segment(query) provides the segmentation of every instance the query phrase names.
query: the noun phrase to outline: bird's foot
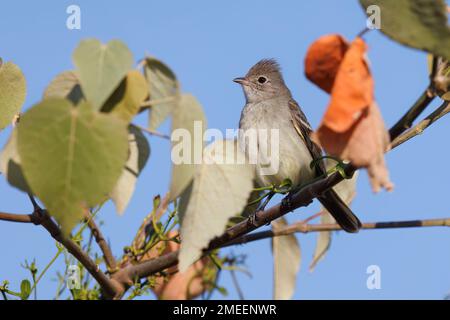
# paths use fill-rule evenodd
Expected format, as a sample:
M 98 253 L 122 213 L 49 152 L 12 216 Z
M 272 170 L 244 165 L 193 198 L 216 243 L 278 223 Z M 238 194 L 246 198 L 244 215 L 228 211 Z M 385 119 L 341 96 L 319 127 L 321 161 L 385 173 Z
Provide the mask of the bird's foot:
M 293 194 L 294 193 L 290 192 L 282 199 L 281 205 L 281 209 L 284 211 L 289 212 L 293 211 L 293 207 L 292 200 Z
M 258 218 L 257 213 L 265 210 L 265 208 L 272 198 L 276 193 L 277 192 L 271 191 L 265 196 L 265 197 L 263 202 L 259 205 L 253 214 L 249 216 L 249 224 L 253 225 L 254 226 L 258 226 Z
M 256 212 L 249 216 L 248 219 L 248 224 L 252 226 L 258 227 L 257 219 L 258 221 L 257 215 L 258 211 L 256 211 Z

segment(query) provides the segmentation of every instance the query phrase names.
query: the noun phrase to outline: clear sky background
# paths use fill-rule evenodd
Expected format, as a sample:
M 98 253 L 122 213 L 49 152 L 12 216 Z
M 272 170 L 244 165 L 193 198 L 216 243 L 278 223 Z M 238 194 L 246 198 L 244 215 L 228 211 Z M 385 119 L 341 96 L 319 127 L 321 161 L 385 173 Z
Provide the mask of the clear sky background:
M 242 75 L 261 58 L 272 57 L 278 59 L 283 69 L 286 82 L 313 125 L 317 127 L 329 98 L 325 94 L 305 79 L 303 61 L 308 46 L 317 38 L 327 33 L 341 33 L 350 40 L 365 27 L 365 16 L 357 0 L 277 1 L 248 0 L 244 1 L 129 1 L 123 2 L 101 1 L 2 1 L 0 13 L 0 55 L 4 61 L 12 61 L 21 67 L 27 79 L 28 91 L 25 109 L 38 102 L 46 85 L 59 72 L 73 68 L 71 54 L 81 39 L 95 37 L 104 42 L 119 38 L 129 46 L 136 61 L 148 52 L 168 63 L 179 77 L 184 91 L 193 93 L 203 105 L 210 128 L 224 129 L 237 127 L 244 99 L 241 89 L 231 79 Z M 450 292 L 450 228 L 421 228 L 416 229 L 363 231 L 356 235 L 341 233 L 334 235 L 331 250 L 313 273 L 308 272 L 317 234 L 298 235 L 302 250 L 302 267 L 297 280 L 296 299 L 441 299 Z M 450 157 L 448 139 L 450 132 L 449 119 L 444 118 L 425 133 L 388 154 L 387 161 L 396 189 L 391 193 L 372 194 L 366 173 L 362 171 L 358 183 L 358 193 L 352 207 L 363 221 L 383 221 L 450 217 L 448 202 L 450 173 L 445 164 Z M 387 126 L 392 125 L 412 104 L 427 85 L 426 54 L 399 45 L 375 30 L 365 36 L 369 46 L 369 56 L 376 83 L 376 96 Z M 119 217 L 109 202 L 101 212 L 101 219 L 105 222 L 104 233 L 109 239 L 117 257 L 132 239 L 143 218 L 151 208 L 153 195 L 167 192 L 170 175 L 170 146 L 168 141 L 151 136 L 152 155 L 138 183 L 136 192 L 125 214 Z M 43 228 L 30 225 L 0 222 L 0 281 L 8 279 L 14 291 L 29 273 L 20 264 L 35 257 L 41 270 L 57 251 L 54 242 Z M 272 295 L 272 259 L 269 240 L 229 249 L 236 253 L 248 253 L 247 266 L 253 277 L 238 274 L 246 299 L 270 299 Z M 32 208 L 26 196 L 8 185 L 4 178 L 0 176 L 0 211 L 29 213 Z M 46 275 L 39 287 L 39 298 L 52 298 L 56 289 L 53 274 L 64 267 L 61 258 Z M 81 7 L 82 30 L 67 30 L 66 25 L 66 7 L 74 3 Z M 368 265 L 378 265 L 381 269 L 381 290 L 368 290 L 366 286 Z M 291 222 L 318 211 L 319 205 L 315 204 L 289 215 Z M 220 283 L 228 288 L 230 299 L 239 298 L 226 271 Z M 10 133 L 10 129 L 0 132 L 0 146 L 4 145 Z M 141 117 L 135 122 L 144 125 L 147 118 Z M 167 122 L 160 130 L 168 132 L 169 127 Z

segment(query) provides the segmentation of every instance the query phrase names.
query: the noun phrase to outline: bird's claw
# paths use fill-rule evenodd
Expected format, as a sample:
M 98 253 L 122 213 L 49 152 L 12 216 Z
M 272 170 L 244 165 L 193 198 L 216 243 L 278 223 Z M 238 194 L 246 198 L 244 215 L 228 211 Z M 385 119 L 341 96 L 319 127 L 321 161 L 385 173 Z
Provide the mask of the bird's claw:
M 287 194 L 282 200 L 281 205 L 281 209 L 284 211 L 289 212 L 293 211 L 292 200 L 292 193 Z
M 256 212 L 248 217 L 248 224 L 254 226 L 258 226 L 257 222 L 258 220 L 258 216 L 257 218 L 258 209 Z

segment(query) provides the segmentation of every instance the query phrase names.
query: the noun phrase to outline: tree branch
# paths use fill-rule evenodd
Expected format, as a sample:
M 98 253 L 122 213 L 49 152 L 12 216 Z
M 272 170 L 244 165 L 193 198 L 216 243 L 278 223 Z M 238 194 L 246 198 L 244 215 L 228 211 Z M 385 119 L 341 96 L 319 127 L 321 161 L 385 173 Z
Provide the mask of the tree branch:
M 227 244 L 227 246 L 243 244 L 263 239 L 270 238 L 298 233 L 303 233 L 331 231 L 339 231 L 343 229 L 337 224 L 309 224 L 302 221 L 287 226 L 281 229 L 275 230 L 268 230 L 245 235 Z M 390 229 L 422 227 L 450 227 L 450 218 L 446 218 L 444 219 L 409 220 L 403 221 L 379 222 L 363 223 L 361 229 L 362 230 Z
M 410 109 L 397 121 L 389 131 L 390 136 L 392 141 L 393 140 L 405 131 L 409 129 L 412 125 L 414 121 L 425 109 L 433 100 L 435 98 L 435 94 L 431 94 L 430 85 L 420 96 Z
M 32 223 L 37 224 L 33 219 L 33 215 L 27 214 L 16 214 L 0 212 L 0 220 L 3 221 L 13 222 L 24 223 Z
M 37 219 L 40 219 L 40 223 L 50 234 L 53 238 L 64 246 L 86 269 L 95 279 L 101 287 L 106 297 L 115 297 L 118 291 L 120 291 L 121 286 L 117 284 L 103 273 L 95 262 L 72 240 L 64 237 L 59 227 L 51 218 L 46 211 L 41 209 L 34 212 L 33 215 L 37 215 Z
M 48 231 L 54 240 L 62 244 L 86 269 L 96 280 L 104 291 L 105 296 L 110 298 L 115 297 L 122 287 L 122 286 L 106 276 L 99 268 L 99 266 L 73 241 L 63 236 L 60 228 L 52 219 L 45 210 L 41 209 L 36 203 L 36 208 L 32 214 L 22 214 L 0 213 L 0 220 L 24 223 L 33 223 L 36 225 L 40 225 Z
M 444 101 L 442 105 L 420 122 L 411 129 L 406 132 L 395 139 L 391 143 L 391 147 L 394 148 L 416 136 L 422 133 L 425 129 L 445 115 L 450 112 L 450 101 Z
M 115 259 L 111 249 L 109 245 L 102 234 L 100 229 L 95 222 L 92 216 L 90 216 L 87 220 L 88 227 L 89 227 L 95 239 L 103 254 L 104 260 L 106 264 L 109 271 L 111 272 L 115 272 L 117 268 L 117 263 Z

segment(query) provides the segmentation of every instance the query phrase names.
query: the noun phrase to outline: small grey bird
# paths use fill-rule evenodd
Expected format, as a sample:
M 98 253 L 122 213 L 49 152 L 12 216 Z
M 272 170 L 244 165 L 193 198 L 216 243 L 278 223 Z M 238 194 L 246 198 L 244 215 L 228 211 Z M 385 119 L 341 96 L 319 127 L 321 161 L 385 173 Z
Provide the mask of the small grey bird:
M 324 174 L 326 168 L 322 160 L 315 169 L 311 169 L 310 165 L 313 160 L 322 157 L 322 150 L 310 139 L 311 127 L 302 111 L 284 82 L 278 63 L 272 59 L 263 59 L 250 69 L 245 77 L 240 77 L 232 80 L 242 86 L 246 99 L 246 104 L 242 112 L 239 125 L 239 144 L 248 157 L 254 156 L 263 163 L 267 160 L 261 158 L 267 156 L 267 150 L 261 150 L 259 140 L 256 149 L 249 146 L 249 140 L 246 134 L 247 130 L 265 130 L 278 129 L 279 135 L 278 149 L 279 165 L 276 173 L 268 175 L 257 169 L 257 184 L 262 187 L 270 185 L 279 185 L 287 179 L 291 180 L 294 186 L 306 183 L 318 175 Z M 331 189 L 321 195 L 318 199 L 346 232 L 357 233 L 361 226 L 360 221 L 334 190 Z M 268 142 L 269 149 L 276 150 Z

